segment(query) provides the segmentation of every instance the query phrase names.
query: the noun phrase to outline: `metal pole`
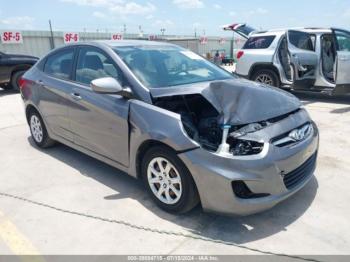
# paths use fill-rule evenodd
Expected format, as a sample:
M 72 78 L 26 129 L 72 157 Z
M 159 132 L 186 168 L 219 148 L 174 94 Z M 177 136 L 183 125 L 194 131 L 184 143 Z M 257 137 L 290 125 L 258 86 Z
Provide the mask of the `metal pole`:
M 127 29 L 126 24 L 124 24 L 123 27 L 123 34 L 126 35 Z
M 83 41 L 87 40 L 86 39 L 86 30 L 85 26 L 83 30 L 84 32 L 82 39 L 83 37 Z
M 50 40 L 50 45 L 51 49 L 54 49 L 55 48 L 54 39 L 52 28 L 51 20 L 49 20 L 50 34 L 51 35 Z
M 234 46 L 235 48 L 234 43 L 235 40 L 234 33 L 233 31 L 232 42 L 232 56 L 231 56 L 233 60 L 234 58 Z

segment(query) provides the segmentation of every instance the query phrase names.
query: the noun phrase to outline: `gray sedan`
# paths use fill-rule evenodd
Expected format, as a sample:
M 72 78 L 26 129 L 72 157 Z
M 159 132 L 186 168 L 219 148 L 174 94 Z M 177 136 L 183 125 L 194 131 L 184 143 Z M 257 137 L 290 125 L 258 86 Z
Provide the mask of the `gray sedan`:
M 268 209 L 295 193 L 309 181 L 315 169 L 318 147 L 318 129 L 296 97 L 273 87 L 240 79 L 209 62 L 192 52 L 171 44 L 142 41 L 124 41 L 112 42 L 104 41 L 70 45 L 54 50 L 38 62 L 20 81 L 21 93 L 25 107 L 25 112 L 34 142 L 41 148 L 52 146 L 58 141 L 115 167 L 136 178 L 141 178 L 155 203 L 168 212 L 181 213 L 187 212 L 200 203 L 204 210 L 231 215 L 246 215 Z

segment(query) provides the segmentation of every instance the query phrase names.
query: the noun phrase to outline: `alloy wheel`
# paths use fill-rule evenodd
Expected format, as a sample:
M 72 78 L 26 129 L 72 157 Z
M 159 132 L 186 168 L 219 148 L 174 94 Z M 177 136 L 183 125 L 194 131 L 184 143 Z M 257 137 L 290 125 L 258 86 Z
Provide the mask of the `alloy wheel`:
M 263 83 L 269 85 L 274 85 L 274 81 L 271 76 L 270 76 L 266 74 L 261 74 L 256 78 L 256 82 Z
M 31 132 L 33 137 L 37 143 L 41 143 L 43 139 L 43 130 L 40 119 L 36 115 L 32 115 L 30 119 L 30 124 Z
M 166 159 L 162 157 L 157 157 L 152 159 L 148 165 L 147 172 L 147 177 L 149 185 L 154 195 L 162 202 L 166 204 L 171 205 L 176 204 L 180 199 L 182 195 L 182 187 L 181 178 L 178 171 L 172 163 Z

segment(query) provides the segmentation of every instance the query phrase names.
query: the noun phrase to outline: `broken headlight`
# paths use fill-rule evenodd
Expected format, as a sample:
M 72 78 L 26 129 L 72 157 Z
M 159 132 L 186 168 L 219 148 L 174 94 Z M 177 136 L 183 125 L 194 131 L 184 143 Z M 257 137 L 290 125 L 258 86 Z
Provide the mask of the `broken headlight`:
M 230 143 L 230 151 L 233 155 L 240 156 L 255 155 L 261 153 L 265 144 L 254 141 L 237 139 L 235 139 Z

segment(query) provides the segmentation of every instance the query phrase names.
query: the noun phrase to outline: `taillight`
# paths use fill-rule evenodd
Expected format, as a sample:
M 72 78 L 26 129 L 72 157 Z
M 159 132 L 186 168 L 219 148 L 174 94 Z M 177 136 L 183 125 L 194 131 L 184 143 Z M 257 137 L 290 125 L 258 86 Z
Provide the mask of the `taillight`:
M 18 85 L 20 89 L 20 92 L 23 98 L 27 98 L 31 96 L 31 89 L 29 88 L 32 82 L 29 80 L 22 77 L 18 80 Z
M 240 50 L 241 51 L 238 51 L 237 55 L 237 59 L 239 59 L 244 55 L 244 51 Z
M 25 78 L 21 77 L 18 82 L 18 84 L 21 90 L 22 89 L 23 89 L 27 83 L 27 80 Z

